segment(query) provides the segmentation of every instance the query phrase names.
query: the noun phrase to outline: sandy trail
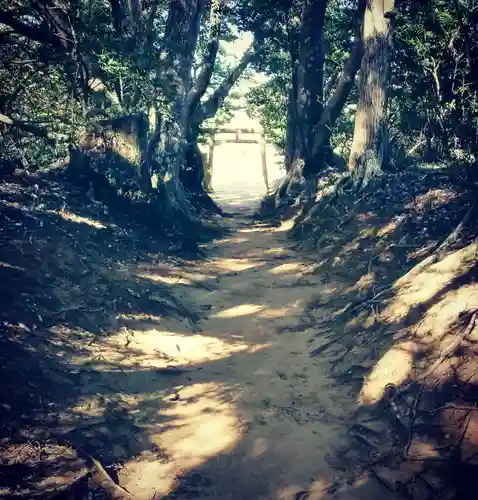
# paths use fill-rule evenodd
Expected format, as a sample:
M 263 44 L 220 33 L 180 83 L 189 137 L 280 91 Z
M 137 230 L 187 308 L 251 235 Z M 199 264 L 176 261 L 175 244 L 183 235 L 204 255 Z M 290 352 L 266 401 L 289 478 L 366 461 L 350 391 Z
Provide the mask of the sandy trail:
M 303 307 L 321 285 L 319 276 L 300 276 L 310 262 L 293 251 L 283 229 L 255 223 L 246 217 L 247 209 L 224 222 L 230 227 L 230 234 L 207 245 L 207 259 L 192 263 L 178 274 L 162 267 L 142 269 L 142 278 L 173 283 L 175 293 L 190 309 L 201 311 L 200 330 L 185 322 L 152 318 L 146 323 L 139 321 L 122 330 L 103 347 L 102 357 L 121 369 L 112 380 L 112 371 L 89 382 L 89 393 L 94 395 L 96 386 L 114 383 L 120 397 L 119 406 L 128 409 L 130 423 L 118 419 L 115 455 L 120 456 L 123 450 L 139 449 L 125 464 L 119 475 L 121 483 L 139 499 L 180 498 L 291 500 L 332 498 L 325 492 L 338 473 L 329 464 L 328 458 L 338 445 L 346 445 L 346 422 L 356 405 L 354 395 L 328 378 L 329 361 L 310 357 L 308 341 L 314 331 L 301 328 Z M 336 498 L 376 498 L 384 496 L 377 486 L 368 481 L 364 488 L 341 493 Z M 239 196 L 230 193 L 217 196 L 227 209 L 235 212 L 244 202 L 244 193 Z M 172 364 L 187 371 L 163 375 L 160 369 Z M 247 202 L 252 208 L 259 198 L 251 192 Z M 130 434 L 129 425 L 140 431 L 141 439 Z M 91 413 L 96 405 L 90 399 L 85 407 Z

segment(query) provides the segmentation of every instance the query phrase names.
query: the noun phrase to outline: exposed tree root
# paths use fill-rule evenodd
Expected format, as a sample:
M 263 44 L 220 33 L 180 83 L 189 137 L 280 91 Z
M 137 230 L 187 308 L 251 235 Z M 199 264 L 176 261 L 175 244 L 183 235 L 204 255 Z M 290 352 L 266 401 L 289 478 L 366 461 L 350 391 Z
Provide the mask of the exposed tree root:
M 453 355 L 462 343 L 473 331 L 475 327 L 476 321 L 478 316 L 478 312 L 476 311 L 471 314 L 471 317 L 468 325 L 464 331 L 459 335 L 449 344 L 445 348 L 441 353 L 439 358 L 435 362 L 427 371 L 423 376 L 423 380 L 429 377 L 449 356 Z
M 403 281 L 409 273 L 416 273 L 442 260 L 447 250 L 455 243 L 456 243 L 470 219 L 476 208 L 476 200 L 474 200 L 462 219 L 456 227 L 437 247 L 435 251 L 416 266 L 401 278 Z
M 122 487 L 115 483 L 111 477 L 98 460 L 86 452 L 81 448 L 75 448 L 77 455 L 86 462 L 85 473 L 72 483 L 68 487 L 52 497 L 59 500 L 64 500 L 72 498 L 77 498 L 76 493 L 79 489 L 83 493 L 86 487 L 88 491 L 87 499 L 91 497 L 92 491 L 99 491 L 102 498 L 110 500 L 130 500 L 135 497 Z M 97 497 L 93 493 L 93 498 Z
M 80 457 L 85 459 L 90 469 L 90 476 L 92 483 L 98 486 L 108 494 L 111 500 L 128 500 L 134 498 L 133 495 L 128 492 L 123 488 L 116 484 L 109 475 L 98 460 L 93 457 L 80 448 L 77 450 Z

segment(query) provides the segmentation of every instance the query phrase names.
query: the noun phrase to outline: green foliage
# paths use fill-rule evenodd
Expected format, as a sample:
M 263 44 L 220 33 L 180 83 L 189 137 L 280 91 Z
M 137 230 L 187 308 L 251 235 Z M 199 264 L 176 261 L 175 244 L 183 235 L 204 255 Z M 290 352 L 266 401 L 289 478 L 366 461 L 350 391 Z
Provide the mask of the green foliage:
M 468 1 L 426 0 L 422 2 L 407 0 L 397 8 L 394 24 L 394 47 L 392 61 L 392 81 L 389 101 L 392 150 L 396 163 L 404 160 L 409 150 L 417 157 L 424 157 L 429 160 L 450 160 L 470 163 L 478 159 L 478 79 L 476 71 L 478 56 L 478 13 Z M 266 35 L 264 57 L 257 66 L 269 76 L 269 80 L 261 86 L 252 90 L 248 96 L 250 113 L 258 117 L 274 143 L 282 148 L 287 125 L 287 97 L 291 82 L 291 63 L 285 13 L 279 9 L 275 9 L 277 20 L 269 27 Z M 330 0 L 327 8 L 325 30 L 326 59 L 324 83 L 326 100 L 331 96 L 343 65 L 350 52 L 354 30 L 356 1 Z M 334 126 L 331 139 L 333 147 L 347 157 L 353 131 L 353 114 L 347 106 Z M 288 24 L 293 27 L 296 16 L 292 8 Z M 357 94 L 355 89 L 348 99 L 352 103 L 357 102 Z M 271 7 L 267 0 L 258 0 L 262 8 Z M 288 8 L 295 4 L 289 1 Z
M 287 127 L 287 86 L 280 77 L 272 78 L 267 82 L 251 90 L 248 95 L 248 115 L 258 118 L 264 130 L 269 141 L 280 151 L 284 151 L 285 147 L 285 131 Z
M 392 65 L 392 82 L 390 102 L 392 129 L 402 149 L 406 151 L 414 148 L 414 155 L 423 155 L 430 160 L 445 159 L 464 161 L 472 161 L 478 157 L 478 139 L 476 129 L 478 114 L 477 76 L 472 61 L 478 53 L 478 32 L 472 21 L 474 15 L 465 2 L 449 2 L 445 0 L 426 0 L 419 5 L 411 3 L 398 11 L 395 24 L 395 47 Z
M 0 11 L 40 34 L 31 36 L 6 24 L 0 24 L 0 114 L 29 125 L 31 130 L 0 124 L 0 159 L 9 159 L 32 169 L 40 169 L 68 157 L 68 146 L 77 144 L 82 133 L 100 123 L 128 116 L 148 116 L 152 108 L 164 119 L 171 115 L 171 105 L 180 83 L 165 65 L 161 46 L 170 2 L 142 2 L 142 11 L 136 27 L 116 22 L 109 2 L 94 0 L 61 3 L 70 22 L 75 47 L 65 48 L 59 40 L 52 41 L 58 34 L 44 19 L 39 8 L 44 2 L 20 0 L 13 3 L 0 0 Z M 471 163 L 478 159 L 478 78 L 475 66 L 478 59 L 478 12 L 468 1 L 428 0 L 421 2 L 406 0 L 397 9 L 394 22 L 394 44 L 389 108 L 393 151 L 398 160 L 409 154 L 432 160 L 444 159 Z M 259 119 L 270 141 L 283 151 L 287 120 L 287 105 L 292 77 L 292 56 L 297 47 L 302 0 L 234 0 L 223 3 L 222 41 L 233 41 L 245 31 L 254 31 L 262 55 L 254 61 L 254 70 L 268 76 L 264 83 L 251 89 L 247 97 L 247 112 Z M 329 0 L 325 26 L 325 101 L 332 95 L 340 73 L 350 52 L 357 20 L 355 16 L 356 0 Z M 346 155 L 352 136 L 353 112 L 346 108 L 333 127 L 332 145 Z M 223 82 L 233 65 L 221 45 L 211 80 L 203 101 Z M 211 34 L 208 15 L 202 18 L 192 78 L 199 73 Z M 215 117 L 203 125 L 211 127 L 224 125 L 232 117 L 236 95 L 231 94 Z M 82 69 L 86 67 L 86 79 L 97 82 L 100 87 L 85 89 L 86 81 L 81 82 Z M 357 96 L 353 90 L 348 102 L 357 102 Z M 36 135 L 31 127 L 44 132 Z
M 273 9 L 279 19 L 269 28 L 268 37 L 263 41 L 265 49 L 262 58 L 256 66 L 260 70 L 267 74 L 269 78 L 267 82 L 251 90 L 248 96 L 248 110 L 251 115 L 257 117 L 264 128 L 269 139 L 282 152 L 285 147 L 285 137 L 287 126 L 287 106 L 289 90 L 291 85 L 291 37 L 297 39 L 300 20 L 299 13 L 300 1 L 295 9 L 286 10 L 292 2 L 283 2 L 284 10 Z M 351 49 L 354 24 L 355 2 L 348 2 L 341 0 L 330 0 L 327 8 L 324 38 L 327 54 L 324 71 L 325 99 L 329 98 L 334 89 L 341 71 Z M 335 133 L 332 141 L 335 146 L 341 146 L 346 150 L 353 124 L 349 116 L 340 118 L 335 127 Z M 268 0 L 261 0 L 261 4 L 265 6 Z M 269 9 L 265 15 L 273 8 L 269 3 Z

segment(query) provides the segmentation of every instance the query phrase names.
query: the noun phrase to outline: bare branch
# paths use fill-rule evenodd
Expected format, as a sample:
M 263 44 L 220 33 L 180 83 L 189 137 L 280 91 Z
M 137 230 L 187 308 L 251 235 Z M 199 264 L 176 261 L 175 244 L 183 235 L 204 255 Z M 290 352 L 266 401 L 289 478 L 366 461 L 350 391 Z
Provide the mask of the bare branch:
M 60 45 L 58 37 L 52 34 L 48 31 L 37 27 L 31 26 L 18 19 L 12 12 L 4 11 L 0 11 L 0 23 L 8 26 L 14 30 L 17 34 L 41 43 L 48 43 L 54 46 L 58 46 Z
M 202 68 L 197 80 L 188 97 L 188 107 L 190 115 L 194 114 L 195 110 L 206 91 L 212 76 L 216 60 L 219 47 L 219 40 L 221 28 L 221 0 L 212 0 L 210 8 L 211 37 L 203 61 Z
M 35 136 L 40 137 L 47 139 L 50 143 L 54 144 L 58 140 L 66 139 L 68 137 L 62 134 L 58 134 L 47 130 L 47 129 L 40 127 L 31 122 L 28 122 L 15 119 L 3 114 L 0 114 L 0 123 L 16 128 L 23 130 Z
M 239 62 L 227 77 L 223 81 L 221 84 L 205 102 L 198 108 L 191 121 L 197 126 L 207 119 L 212 118 L 223 103 L 225 99 L 229 94 L 231 89 L 243 73 L 252 60 L 256 57 L 257 53 L 254 49 L 253 44 L 251 44 L 244 54 Z

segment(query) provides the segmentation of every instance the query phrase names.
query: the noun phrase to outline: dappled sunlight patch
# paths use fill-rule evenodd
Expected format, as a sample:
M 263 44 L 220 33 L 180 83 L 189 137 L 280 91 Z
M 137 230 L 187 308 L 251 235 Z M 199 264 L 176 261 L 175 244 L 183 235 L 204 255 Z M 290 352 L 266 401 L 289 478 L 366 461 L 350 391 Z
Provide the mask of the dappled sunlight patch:
M 232 238 L 216 239 L 214 241 L 214 245 L 233 244 L 237 244 L 244 243 L 250 241 L 248 238 L 234 237 L 230 237 Z
M 285 233 L 293 229 L 293 228 L 295 224 L 296 217 L 283 221 L 282 221 L 281 225 L 273 230 L 276 232 L 285 232 Z
M 377 237 L 381 238 L 395 232 L 398 228 L 404 221 L 405 220 L 403 215 L 396 217 L 390 221 L 380 228 L 377 232 Z
M 264 310 L 262 310 L 258 313 L 258 317 L 267 319 L 268 318 L 272 319 L 277 318 L 281 318 L 285 317 L 289 315 L 293 312 L 298 310 L 294 307 L 284 307 L 280 308 L 268 308 Z
M 187 286 L 195 285 L 197 281 L 204 281 L 208 279 L 212 279 L 215 277 L 206 275 L 201 275 L 199 279 L 195 279 L 189 276 L 188 273 L 168 273 L 162 274 L 159 270 L 158 272 L 144 273 L 140 273 L 136 275 L 139 278 L 170 285 L 189 285 Z
M 219 318 L 232 318 L 246 316 L 250 315 L 255 314 L 264 310 L 266 306 L 257 304 L 241 304 L 214 314 L 214 317 Z
M 435 209 L 451 202 L 459 197 L 458 193 L 453 191 L 449 188 L 438 188 L 432 189 L 425 193 L 417 196 L 404 207 L 410 209 L 416 212 L 422 212 L 428 209 Z
M 276 275 L 287 274 L 292 273 L 296 274 L 303 270 L 304 264 L 300 262 L 296 262 L 294 263 L 288 263 L 282 264 L 270 270 L 269 269 L 269 273 Z
M 312 481 L 312 483 L 306 491 L 298 485 L 296 486 L 292 485 L 280 489 L 274 497 L 275 500 L 286 500 L 307 498 L 309 500 L 324 500 L 329 497 L 329 489 L 331 485 L 330 481 L 329 481 L 324 478 L 319 478 Z
M 82 418 L 94 419 L 98 419 L 103 416 L 105 411 L 104 402 L 100 398 L 94 397 L 88 397 L 80 400 L 75 404 L 69 408 L 68 412 L 69 416 L 73 417 L 71 424 L 73 429 L 77 424 L 75 419 Z
M 266 346 L 259 345 L 259 344 L 252 346 L 244 342 L 234 341 L 227 341 L 209 336 L 196 334 L 195 336 L 179 334 L 170 332 L 160 332 L 153 330 L 135 340 L 134 346 L 136 346 L 146 353 L 156 353 L 158 350 L 167 355 L 173 357 L 180 363 L 197 363 L 215 360 L 223 359 L 233 354 L 241 352 L 253 353 Z M 154 363 L 154 357 L 151 361 Z
M 462 313 L 478 309 L 478 284 L 471 285 L 462 287 L 456 290 L 451 290 L 438 302 L 429 309 L 425 317 L 426 321 L 423 321 L 416 334 L 428 335 L 432 334 L 435 339 L 440 339 L 450 331 Z
M 259 438 L 255 438 L 251 446 L 251 449 L 249 453 L 249 457 L 252 458 L 258 458 L 264 455 L 267 451 L 269 447 L 266 439 L 265 439 L 261 437 L 257 437 Z
M 259 267 L 263 264 L 258 264 L 253 262 L 249 259 L 233 258 L 222 258 L 214 261 L 215 266 L 221 269 L 228 271 L 243 271 L 257 267 Z
M 416 460 L 424 460 L 428 459 L 439 458 L 440 455 L 436 448 L 432 443 L 423 441 L 423 440 L 414 439 L 411 443 L 410 448 L 408 451 L 408 455 L 411 459 Z
M 245 233 L 247 234 L 252 233 L 271 232 L 271 228 L 267 226 L 258 226 L 260 227 L 245 228 L 238 231 L 240 233 Z
M 285 248 L 282 246 L 276 246 L 278 247 L 267 248 L 262 251 L 264 255 L 282 256 L 286 256 L 289 257 L 295 255 L 293 252 L 289 251 Z
M 357 291 L 363 291 L 367 289 L 376 283 L 376 279 L 375 274 L 374 272 L 369 272 L 368 274 L 364 275 L 359 279 L 351 290 L 352 291 L 356 292 Z
M 141 331 L 120 333 L 111 337 L 95 349 L 94 354 L 96 360 L 88 364 L 94 366 L 96 371 L 103 372 L 109 371 L 114 367 L 124 369 L 150 369 L 163 368 L 171 363 L 177 366 L 207 362 L 226 358 L 236 353 L 242 352 L 253 353 L 265 348 L 266 344 L 258 344 L 252 345 L 236 340 L 223 340 L 210 336 L 197 334 L 193 335 L 153 329 Z M 81 356 L 71 360 L 72 365 L 82 366 L 85 362 Z
M 191 284 L 191 281 L 184 278 L 181 275 L 175 274 L 162 275 L 158 273 L 156 274 L 141 273 L 136 275 L 139 278 L 172 285 L 179 284 Z
M 75 223 L 80 224 L 85 224 L 91 227 L 98 229 L 105 229 L 107 226 L 99 221 L 89 218 L 64 210 L 61 210 L 57 212 L 49 211 L 44 211 L 47 213 L 54 213 L 58 215 L 66 221 Z
M 376 216 L 376 214 L 372 212 L 368 211 L 369 212 L 362 212 L 356 215 L 355 219 L 361 222 L 365 222 L 372 218 Z M 373 229 L 364 229 L 359 233 L 367 236 L 371 235 L 376 231 Z
M 154 315 L 147 313 L 131 313 L 127 314 L 121 313 L 116 316 L 117 321 L 118 320 L 122 320 L 126 321 L 131 320 L 140 321 L 145 320 L 161 322 L 164 319 L 160 316 Z
M 411 372 L 413 365 L 414 355 L 417 350 L 417 346 L 414 342 L 408 341 L 396 344 L 384 354 L 374 367 L 371 373 L 366 378 L 359 396 L 359 403 L 366 405 L 377 403 L 383 396 L 386 389 L 387 385 L 391 384 L 398 387 L 407 379 Z
M 234 405 L 230 402 L 224 401 L 222 394 L 223 389 L 219 384 L 209 383 L 191 385 L 181 390 L 181 399 L 162 413 L 171 419 L 172 429 L 152 435 L 152 440 L 167 450 L 172 458 L 181 461 L 183 466 L 190 467 L 197 466 L 206 459 L 220 452 L 224 452 L 235 444 L 242 434 L 242 427 L 234 413 Z
M 133 494 L 144 495 L 148 498 L 165 495 L 173 489 L 176 483 L 176 477 L 187 474 L 189 470 L 202 464 L 211 458 L 231 450 L 242 437 L 243 426 L 235 414 L 235 404 L 225 400 L 224 394 L 231 389 L 215 383 L 199 383 L 181 389 L 179 399 L 160 412 L 161 417 L 167 419 L 164 425 L 154 421 L 144 427 L 154 447 L 161 450 L 164 455 L 169 458 L 165 461 L 160 461 L 147 452 L 124 464 L 128 473 L 124 484 Z M 135 479 L 129 482 L 130 477 Z
M 341 253 L 345 253 L 344 254 L 354 251 L 358 250 L 360 247 L 360 240 L 358 239 L 356 239 L 348 243 L 342 248 Z
M 325 498 L 328 494 L 328 490 L 330 486 L 330 481 L 323 478 L 318 478 L 313 481 L 308 492 L 309 496 L 308 497 L 309 500 L 321 500 Z
M 391 322 L 403 319 L 409 312 L 413 308 L 433 300 L 438 301 L 439 297 L 437 297 L 446 287 L 451 285 L 456 280 L 467 274 L 475 264 L 476 260 L 477 244 L 472 244 L 447 256 L 441 262 L 426 266 L 426 263 L 422 265 L 417 266 L 397 281 L 394 286 L 396 292 L 396 296 L 390 303 L 383 313 L 383 317 Z

